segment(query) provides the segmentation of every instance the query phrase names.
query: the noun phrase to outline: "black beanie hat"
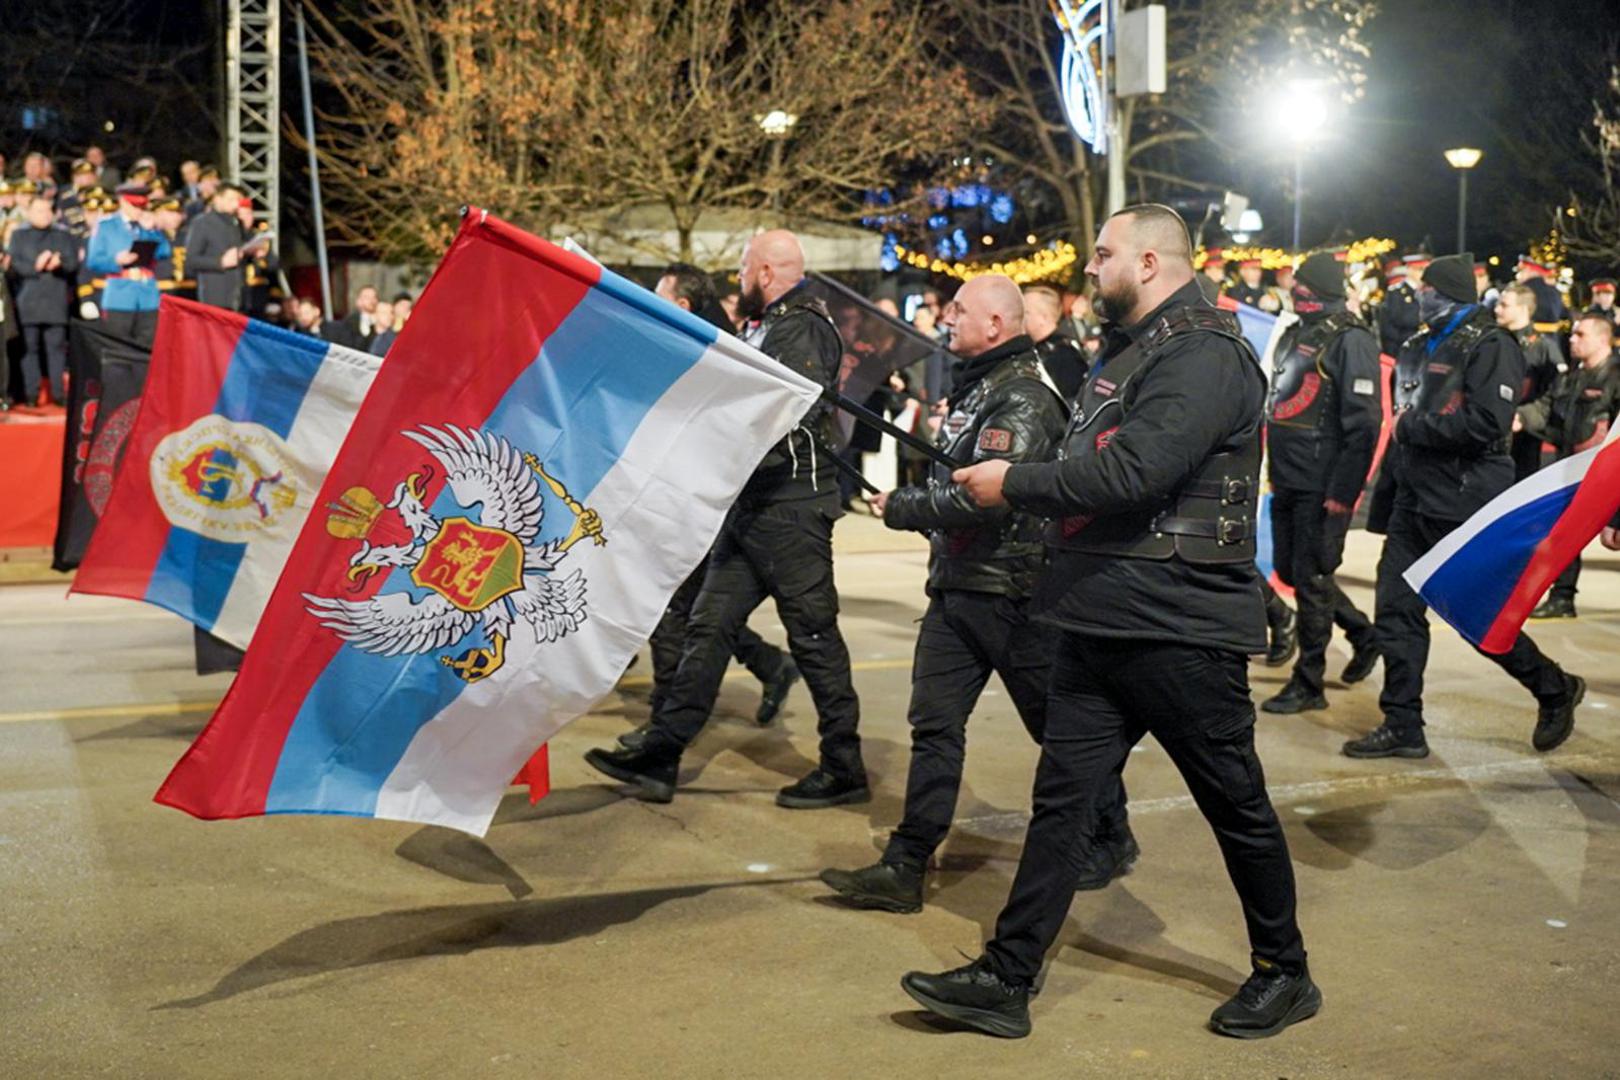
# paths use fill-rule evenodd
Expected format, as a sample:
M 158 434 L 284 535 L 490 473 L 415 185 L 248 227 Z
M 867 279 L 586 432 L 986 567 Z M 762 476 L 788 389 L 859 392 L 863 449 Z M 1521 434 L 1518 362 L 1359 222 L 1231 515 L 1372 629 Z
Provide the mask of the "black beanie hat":
M 1329 252 L 1316 252 L 1306 258 L 1294 273 L 1296 282 L 1305 286 L 1317 297 L 1327 300 L 1343 300 L 1347 294 L 1343 265 Z
M 1470 251 L 1435 259 L 1423 272 L 1423 283 L 1432 287 L 1444 297 L 1460 303 L 1472 303 L 1478 299 L 1474 273 L 1474 257 Z

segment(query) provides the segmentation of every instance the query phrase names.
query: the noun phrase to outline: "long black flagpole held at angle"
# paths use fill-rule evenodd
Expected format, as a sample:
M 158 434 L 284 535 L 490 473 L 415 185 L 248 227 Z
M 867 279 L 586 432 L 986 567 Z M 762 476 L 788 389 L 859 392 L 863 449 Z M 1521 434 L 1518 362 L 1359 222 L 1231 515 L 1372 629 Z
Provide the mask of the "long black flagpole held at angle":
M 879 415 L 832 389 L 823 390 L 822 398 L 849 413 L 859 421 L 887 434 L 939 464 L 954 470 L 965 466 L 936 446 L 890 423 Z

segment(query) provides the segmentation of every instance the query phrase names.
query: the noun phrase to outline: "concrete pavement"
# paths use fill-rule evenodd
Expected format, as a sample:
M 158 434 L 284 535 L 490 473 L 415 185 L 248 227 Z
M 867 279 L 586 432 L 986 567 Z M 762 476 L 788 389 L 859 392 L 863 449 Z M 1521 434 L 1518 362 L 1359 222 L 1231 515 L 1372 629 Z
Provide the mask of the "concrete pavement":
M 149 800 L 229 680 L 192 676 L 189 628 L 158 610 L 90 597 L 63 601 L 61 583 L 0 585 L 0 897 L 0 1077 L 1004 1076 L 1313 1077 L 1620 1075 L 1615 997 L 1620 944 L 1620 558 L 1601 552 L 1586 560 L 1579 621 L 1533 626 L 1541 646 L 1592 683 L 1573 738 L 1552 756 L 1529 748 L 1534 702 L 1445 628 L 1437 628 L 1429 682 L 1432 757 L 1420 762 L 1353 762 L 1337 753 L 1343 739 L 1376 725 L 1378 676 L 1351 690 L 1330 686 L 1330 712 L 1260 720 L 1260 749 L 1300 875 L 1301 922 L 1327 1006 L 1319 1017 L 1264 1043 L 1238 1043 L 1208 1034 L 1203 1021 L 1248 972 L 1240 915 L 1211 838 L 1164 754 L 1149 740 L 1126 771 L 1142 858 L 1132 874 L 1103 892 L 1078 896 L 1034 1007 L 1034 1035 L 1012 1043 L 936 1028 L 897 987 L 902 972 L 964 963 L 992 926 L 1016 862 L 1036 754 L 995 682 L 973 721 L 959 821 L 916 917 L 843 910 L 814 878 L 822 867 L 870 862 L 899 813 L 908 741 L 904 712 L 925 558 L 922 544 L 854 518 L 839 525 L 839 574 L 876 796 L 872 805 L 809 813 L 776 809 L 773 791 L 810 767 L 815 719 L 801 687 L 776 729 L 751 724 L 758 687 L 739 669 L 727 681 L 716 719 L 685 762 L 682 790 L 668 807 L 628 800 L 579 759 L 645 716 L 645 667 L 553 743 L 553 794 L 534 808 L 514 789 L 485 840 L 405 824 L 298 817 L 201 824 Z M 1368 606 L 1377 538 L 1355 533 L 1344 579 L 1352 597 Z M 1256 698 L 1275 691 L 1285 674 L 1254 667 Z M 754 624 L 775 641 L 782 633 L 767 608 Z

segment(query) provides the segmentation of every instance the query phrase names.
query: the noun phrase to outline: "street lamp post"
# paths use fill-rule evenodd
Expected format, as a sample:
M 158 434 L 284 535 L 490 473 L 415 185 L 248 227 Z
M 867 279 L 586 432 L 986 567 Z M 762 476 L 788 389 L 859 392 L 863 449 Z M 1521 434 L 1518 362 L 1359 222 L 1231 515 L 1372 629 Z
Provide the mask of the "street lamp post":
M 1467 177 L 1470 170 L 1478 164 L 1482 157 L 1482 151 L 1475 148 L 1461 147 L 1444 151 L 1444 155 L 1450 166 L 1457 170 L 1459 179 L 1457 242 L 1457 252 L 1467 251 L 1466 236 Z
M 771 142 L 771 172 L 773 184 L 772 201 L 773 210 L 780 212 L 782 205 L 782 152 L 783 144 L 790 134 L 798 119 L 797 115 L 780 109 L 774 109 L 767 113 L 756 115 L 754 119 Z
M 1294 152 L 1294 187 L 1292 249 L 1297 252 L 1301 249 L 1304 194 L 1303 185 L 1305 151 L 1325 136 L 1328 116 L 1328 104 L 1319 85 L 1308 82 L 1296 82 L 1290 86 L 1289 92 L 1280 100 L 1276 119 Z

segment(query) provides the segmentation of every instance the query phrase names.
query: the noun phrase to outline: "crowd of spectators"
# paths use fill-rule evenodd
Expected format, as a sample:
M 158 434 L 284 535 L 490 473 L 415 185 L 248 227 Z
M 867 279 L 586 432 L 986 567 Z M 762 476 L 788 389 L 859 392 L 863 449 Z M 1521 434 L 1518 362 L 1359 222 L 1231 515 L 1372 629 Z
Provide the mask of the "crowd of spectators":
M 125 172 L 109 162 L 100 147 L 91 146 L 64 168 L 43 152 L 26 153 L 16 176 L 0 154 L 0 342 L 6 353 L 0 372 L 0 411 L 59 412 L 66 400 L 68 328 L 74 319 L 96 320 L 110 332 L 149 346 L 155 327 L 159 299 L 166 294 L 181 296 L 381 355 L 411 309 L 408 293 L 382 302 L 373 287 L 361 288 L 346 319 L 324 324 L 318 303 L 289 297 L 279 260 L 277 241 L 267 222 L 256 220 L 252 202 L 239 185 L 223 177 L 216 167 L 189 159 L 178 164 L 176 182 L 150 157 L 137 158 Z

